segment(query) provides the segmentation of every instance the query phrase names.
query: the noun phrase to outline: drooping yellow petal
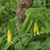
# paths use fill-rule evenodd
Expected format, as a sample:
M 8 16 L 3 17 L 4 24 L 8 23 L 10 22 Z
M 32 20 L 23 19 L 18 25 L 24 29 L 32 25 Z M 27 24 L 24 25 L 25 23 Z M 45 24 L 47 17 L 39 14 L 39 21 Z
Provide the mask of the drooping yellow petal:
M 39 29 L 37 23 L 34 24 L 34 29 L 33 30 L 35 35 L 35 33 L 36 31 L 38 36 L 39 34 Z
M 37 24 L 37 35 L 39 35 L 39 29 Z
M 7 38 L 8 42 L 8 43 L 12 43 L 12 33 L 9 29 L 8 31 L 8 40 Z

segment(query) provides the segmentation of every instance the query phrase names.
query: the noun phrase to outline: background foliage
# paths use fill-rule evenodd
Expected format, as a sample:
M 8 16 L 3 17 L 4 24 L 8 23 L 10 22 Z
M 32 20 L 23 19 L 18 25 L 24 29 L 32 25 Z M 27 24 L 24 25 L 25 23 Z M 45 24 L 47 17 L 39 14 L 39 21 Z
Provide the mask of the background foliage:
M 18 28 L 14 26 L 17 24 L 19 20 L 16 16 L 15 18 L 15 12 L 12 11 L 12 8 L 15 8 L 16 9 L 18 5 L 17 2 L 17 0 L 0 0 L 0 50 L 50 50 L 50 0 L 33 0 L 33 2 L 32 7 L 27 10 L 26 9 L 25 15 L 26 13 L 26 18 L 23 24 L 21 25 L 24 27 Z M 9 29 L 12 31 L 13 37 L 13 41 L 12 39 L 13 43 L 14 44 L 9 44 L 7 41 L 7 33 Z M 37 22 L 38 23 L 40 36 L 36 35 L 34 37 L 33 28 L 35 22 Z

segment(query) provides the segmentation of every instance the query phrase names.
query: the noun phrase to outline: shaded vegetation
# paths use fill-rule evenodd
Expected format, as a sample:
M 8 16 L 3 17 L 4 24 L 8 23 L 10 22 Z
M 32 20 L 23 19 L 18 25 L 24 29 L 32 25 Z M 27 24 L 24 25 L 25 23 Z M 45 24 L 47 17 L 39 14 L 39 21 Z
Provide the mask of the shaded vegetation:
M 15 14 L 16 14 L 12 9 L 12 8 L 16 9 L 18 7 L 17 0 L 10 0 L 12 1 L 8 0 L 0 0 L 0 50 L 50 50 L 50 0 L 33 0 L 33 2 L 32 7 L 29 8 L 25 11 L 26 17 L 23 23 L 20 28 L 16 27 L 16 25 L 19 21 L 18 17 L 16 16 L 15 18 Z M 12 34 L 12 38 L 13 36 L 12 40 L 13 44 L 7 42 L 9 41 L 7 41 L 8 35 L 7 37 L 8 33 L 8 30 L 11 30 Z M 33 30 L 35 22 L 37 23 L 39 30 L 39 35 L 36 33 L 34 33 L 34 28 Z

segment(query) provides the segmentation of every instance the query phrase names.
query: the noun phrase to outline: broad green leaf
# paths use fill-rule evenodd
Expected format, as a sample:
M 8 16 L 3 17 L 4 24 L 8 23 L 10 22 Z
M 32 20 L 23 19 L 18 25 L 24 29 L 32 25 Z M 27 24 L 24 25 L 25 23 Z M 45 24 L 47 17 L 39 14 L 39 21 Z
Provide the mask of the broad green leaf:
M 46 8 L 30 8 L 28 9 L 27 9 L 25 13 L 26 15 L 26 16 L 30 13 L 37 13 L 37 14 L 42 12 L 46 10 Z

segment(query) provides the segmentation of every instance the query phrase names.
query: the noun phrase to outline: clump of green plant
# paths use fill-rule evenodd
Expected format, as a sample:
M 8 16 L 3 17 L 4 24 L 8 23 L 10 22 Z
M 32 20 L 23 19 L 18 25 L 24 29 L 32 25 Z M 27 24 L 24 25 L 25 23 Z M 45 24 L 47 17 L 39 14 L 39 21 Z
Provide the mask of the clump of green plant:
M 48 4 L 48 7 L 45 6 L 47 5 L 44 5 L 50 2 L 49 0 L 38 0 L 38 6 L 36 0 L 34 0 L 34 2 L 31 8 L 27 9 L 25 13 L 26 15 L 26 17 L 23 23 L 20 28 L 19 28 L 15 26 L 19 21 L 20 20 L 16 17 L 14 17 L 15 13 L 14 12 L 13 13 L 10 7 L 11 5 L 13 8 L 13 4 L 15 8 L 16 5 L 14 5 L 14 1 L 16 0 L 14 0 L 12 6 L 11 3 L 9 4 L 10 0 L 9 2 L 5 0 L 5 4 L 3 7 L 3 2 L 0 3 L 1 4 L 0 9 L 0 50 L 50 50 L 50 8 L 48 9 L 46 9 L 50 6 Z M 6 6 L 7 3 L 8 5 L 8 7 L 10 8 L 9 10 Z M 45 2 L 47 1 L 47 3 Z M 36 2 L 36 6 L 35 4 Z M 8 18 L 8 22 L 7 20 Z M 4 17 L 6 18 L 3 18 Z

